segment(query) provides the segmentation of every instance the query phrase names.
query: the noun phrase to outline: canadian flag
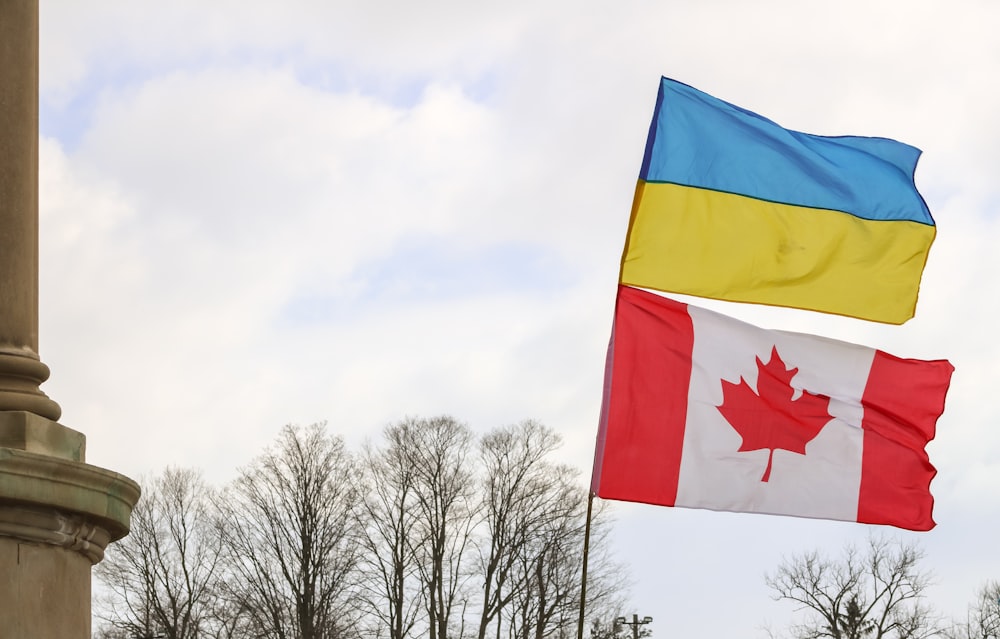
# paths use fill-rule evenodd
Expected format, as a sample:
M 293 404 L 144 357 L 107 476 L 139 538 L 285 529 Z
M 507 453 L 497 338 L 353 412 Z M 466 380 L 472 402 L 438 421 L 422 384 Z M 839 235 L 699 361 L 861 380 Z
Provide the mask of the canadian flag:
M 762 329 L 713 312 L 622 285 L 619 289 L 605 379 L 605 389 L 591 491 L 601 498 L 727 511 L 764 513 L 892 525 L 915 531 L 933 528 L 930 483 L 936 472 L 925 451 L 941 415 L 953 368 L 949 361 L 902 359 L 872 348 L 810 335 Z

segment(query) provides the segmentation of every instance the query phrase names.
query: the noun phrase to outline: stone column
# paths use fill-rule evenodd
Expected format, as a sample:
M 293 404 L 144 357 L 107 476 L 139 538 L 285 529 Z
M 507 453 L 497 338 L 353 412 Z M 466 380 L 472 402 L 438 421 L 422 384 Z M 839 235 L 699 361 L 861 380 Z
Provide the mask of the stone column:
M 138 486 L 127 477 L 85 463 L 85 436 L 58 423 L 62 409 L 38 388 L 50 372 L 38 356 L 38 0 L 0 0 L 0 639 L 52 638 L 89 639 L 91 623 L 91 566 L 101 560 L 106 544 L 127 534 L 131 511 L 139 496 Z

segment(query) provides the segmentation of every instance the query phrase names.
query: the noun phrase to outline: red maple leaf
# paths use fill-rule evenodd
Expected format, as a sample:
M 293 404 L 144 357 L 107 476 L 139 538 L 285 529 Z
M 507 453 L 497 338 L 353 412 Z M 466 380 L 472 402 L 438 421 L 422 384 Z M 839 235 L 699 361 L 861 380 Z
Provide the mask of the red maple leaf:
M 758 377 L 756 393 L 741 376 L 740 385 L 723 379 L 723 404 L 717 407 L 721 414 L 742 437 L 742 444 L 738 452 L 769 449 L 768 464 L 760 481 L 767 482 L 770 475 L 774 451 L 779 448 L 804 455 L 806 446 L 831 419 L 828 410 L 830 398 L 805 391 L 793 401 L 794 390 L 789 383 L 799 368 L 787 369 L 774 346 L 770 360 L 765 366 L 757 356 Z

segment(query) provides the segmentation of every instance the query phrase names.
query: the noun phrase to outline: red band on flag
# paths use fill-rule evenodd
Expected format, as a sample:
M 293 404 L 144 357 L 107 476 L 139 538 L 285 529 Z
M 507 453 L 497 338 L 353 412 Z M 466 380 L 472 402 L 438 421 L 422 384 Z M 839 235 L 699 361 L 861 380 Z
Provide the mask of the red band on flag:
M 926 444 L 934 437 L 936 421 L 943 411 L 945 396 L 954 368 L 945 360 L 924 361 L 899 358 L 876 350 L 862 402 L 864 409 L 864 449 L 858 511 L 858 522 L 893 525 L 914 530 L 930 530 L 935 524 L 932 518 L 933 498 L 929 490 L 930 483 L 936 473 L 925 450 Z
M 604 406 L 599 434 L 592 490 L 602 498 L 635 501 L 661 505 L 673 505 L 676 497 L 687 410 L 691 365 L 691 355 L 694 338 L 692 323 L 684 305 L 622 286 L 617 304 L 630 307 L 616 313 L 612 342 L 609 353 Z M 649 335 L 661 335 L 669 330 L 670 340 L 648 340 Z M 643 298 L 643 306 L 656 309 L 633 307 L 635 297 Z M 616 428 L 608 430 L 608 423 L 616 424 Z

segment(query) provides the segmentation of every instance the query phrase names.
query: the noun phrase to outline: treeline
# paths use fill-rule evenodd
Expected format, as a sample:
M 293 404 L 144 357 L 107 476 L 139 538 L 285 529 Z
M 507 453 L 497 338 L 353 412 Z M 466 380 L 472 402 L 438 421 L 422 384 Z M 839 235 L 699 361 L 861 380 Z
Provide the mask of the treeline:
M 197 470 L 168 469 L 144 482 L 142 498 L 133 513 L 131 535 L 109 547 L 105 560 L 94 569 L 101 583 L 95 613 L 102 621 L 97 638 L 229 639 L 251 637 L 282 639 L 410 639 L 535 639 L 576 636 L 587 495 L 578 471 L 551 459 L 561 440 L 551 429 L 531 420 L 476 436 L 464 423 L 445 417 L 405 419 L 384 429 L 380 440 L 353 452 L 323 425 L 284 427 L 276 441 L 223 488 L 210 487 Z M 596 502 L 592 526 L 586 599 L 589 618 L 611 617 L 621 607 L 626 573 L 607 556 L 605 540 L 610 519 Z

